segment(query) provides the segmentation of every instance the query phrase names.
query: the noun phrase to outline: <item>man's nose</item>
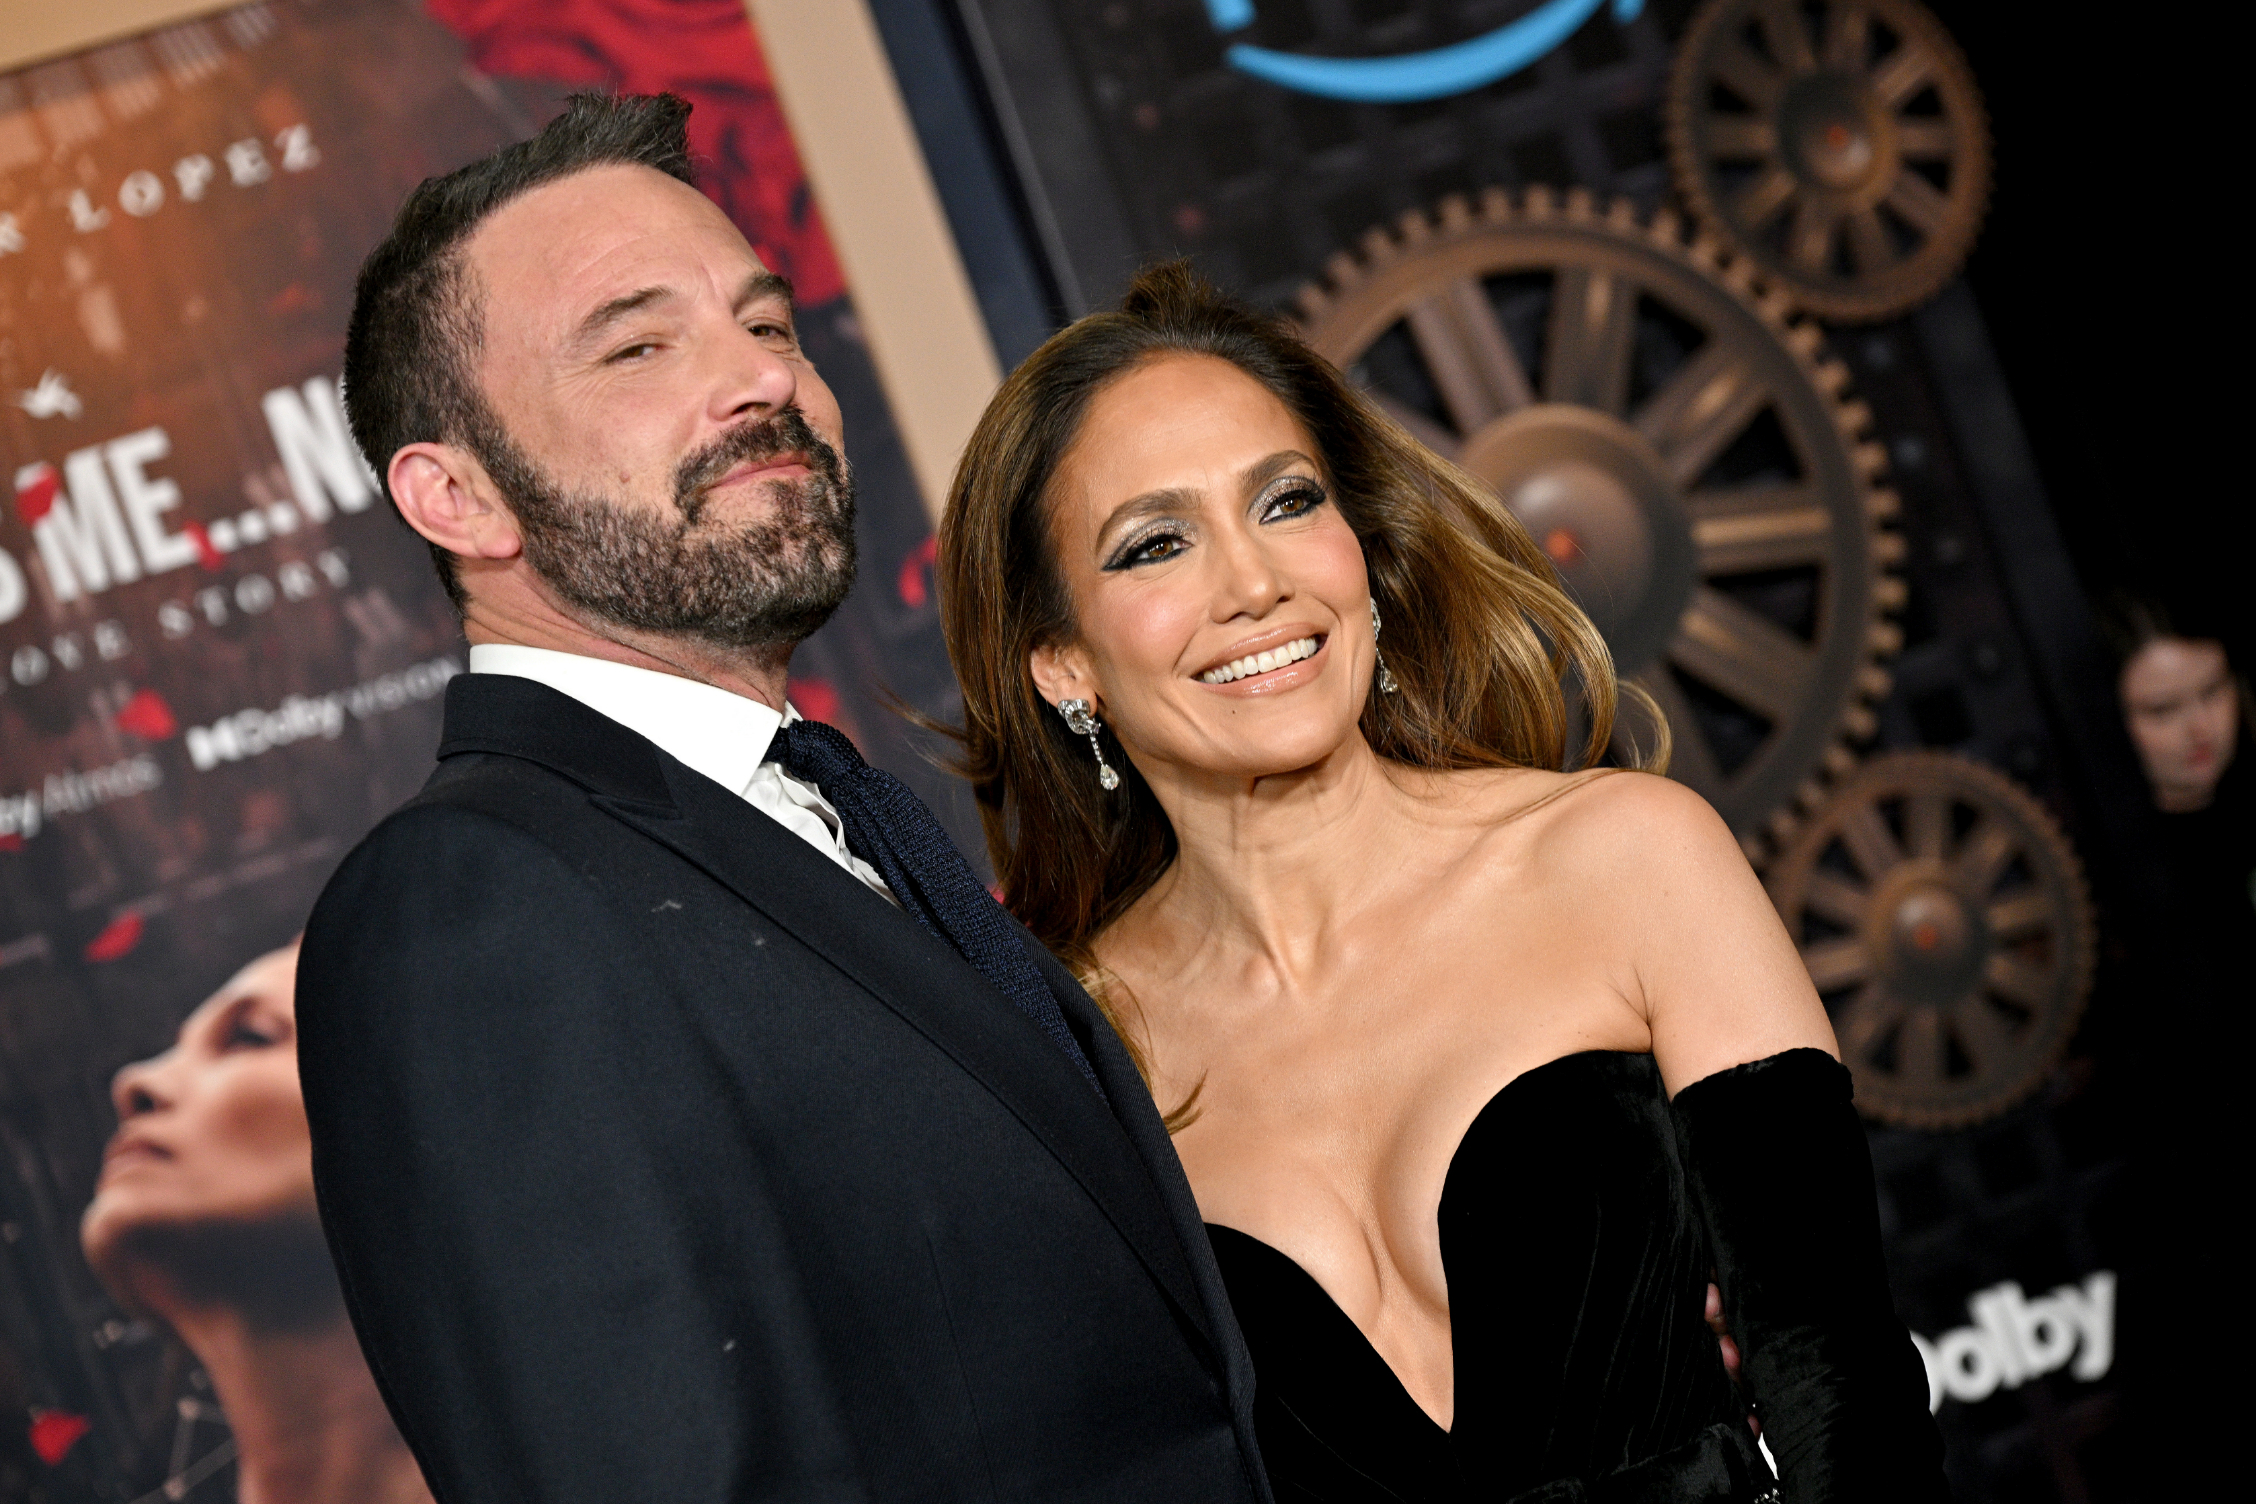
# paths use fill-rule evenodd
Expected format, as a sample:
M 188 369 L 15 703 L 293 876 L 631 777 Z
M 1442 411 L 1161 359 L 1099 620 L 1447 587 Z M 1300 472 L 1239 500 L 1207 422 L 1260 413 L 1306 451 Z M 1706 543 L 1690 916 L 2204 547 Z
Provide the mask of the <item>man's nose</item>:
M 797 395 L 799 374 L 795 365 L 754 334 L 736 324 L 716 342 L 716 353 L 712 362 L 709 416 L 713 422 L 723 424 L 771 416 L 792 405 Z

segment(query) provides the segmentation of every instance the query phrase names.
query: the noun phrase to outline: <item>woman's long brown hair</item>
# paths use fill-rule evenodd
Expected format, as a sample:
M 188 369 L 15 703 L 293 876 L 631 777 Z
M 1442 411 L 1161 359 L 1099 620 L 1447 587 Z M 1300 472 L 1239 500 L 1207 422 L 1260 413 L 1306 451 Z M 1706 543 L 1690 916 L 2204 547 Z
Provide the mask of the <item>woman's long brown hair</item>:
M 1397 693 L 1368 695 L 1360 729 L 1380 758 L 1422 769 L 1586 767 L 1600 760 L 1611 742 L 1619 693 L 1608 648 L 1522 525 L 1483 483 L 1419 444 L 1277 320 L 1226 299 L 1178 261 L 1143 271 L 1117 310 L 1085 317 L 1049 339 L 1004 382 L 967 445 L 939 532 L 937 580 L 945 639 L 965 700 L 959 769 L 975 787 L 988 849 L 1007 905 L 1040 941 L 1078 972 L 1144 1068 L 1142 1031 L 1120 1015 L 1130 1000 L 1100 974 L 1091 943 L 1171 865 L 1177 839 L 1158 801 L 1107 732 L 1102 733 L 1122 786 L 1103 791 L 1085 738 L 1074 736 L 1034 685 L 1029 656 L 1038 645 L 1072 643 L 1079 633 L 1052 545 L 1049 489 L 1096 395 L 1142 362 L 1172 354 L 1226 359 L 1273 393 L 1316 441 L 1341 514 L 1361 543 Z M 1667 724 L 1652 714 L 1654 746 L 1634 760 L 1646 768 L 1666 765 Z

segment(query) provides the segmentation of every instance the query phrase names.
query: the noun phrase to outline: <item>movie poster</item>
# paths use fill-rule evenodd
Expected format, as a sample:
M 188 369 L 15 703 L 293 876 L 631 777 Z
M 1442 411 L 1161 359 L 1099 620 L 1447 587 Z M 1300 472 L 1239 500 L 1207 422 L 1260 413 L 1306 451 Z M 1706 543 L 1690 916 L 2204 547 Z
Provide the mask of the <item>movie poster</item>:
M 348 437 L 337 379 L 354 272 L 414 183 L 534 131 L 574 87 L 671 88 L 690 98 L 704 185 L 801 296 L 808 346 L 842 401 L 862 500 L 863 585 L 799 659 L 793 697 L 945 806 L 951 793 L 886 705 L 889 695 L 943 716 L 955 709 L 930 597 L 928 524 L 893 432 L 840 276 L 739 0 L 272 0 L 0 77 L 0 611 L 0 1450 L 0 1500 L 215 1500 L 235 1498 L 237 1445 L 199 1359 L 172 1331 L 117 1304 L 80 1255 L 80 1226 L 113 1128 L 112 1079 L 126 1063 L 164 1051 L 192 1010 L 248 961 L 289 942 L 335 863 L 379 816 L 412 794 L 431 769 L 444 688 L 467 654 L 422 546 L 395 517 Z M 237 1262 L 258 1268 L 257 1238 L 243 1237 Z

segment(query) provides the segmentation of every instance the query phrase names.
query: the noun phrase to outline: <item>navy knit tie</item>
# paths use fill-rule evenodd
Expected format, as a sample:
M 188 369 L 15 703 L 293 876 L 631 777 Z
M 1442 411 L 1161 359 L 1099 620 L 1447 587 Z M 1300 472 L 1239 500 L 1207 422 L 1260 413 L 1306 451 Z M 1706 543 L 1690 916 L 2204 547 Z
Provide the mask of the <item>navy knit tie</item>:
M 817 786 L 838 813 L 850 851 L 874 867 L 907 913 L 952 947 L 1025 1014 L 1061 1049 L 1103 1098 L 1103 1089 L 1056 1001 L 1027 952 L 1020 931 L 982 885 L 929 809 L 899 779 L 866 763 L 847 736 L 825 723 L 803 720 L 779 728 L 767 754 L 795 776 Z

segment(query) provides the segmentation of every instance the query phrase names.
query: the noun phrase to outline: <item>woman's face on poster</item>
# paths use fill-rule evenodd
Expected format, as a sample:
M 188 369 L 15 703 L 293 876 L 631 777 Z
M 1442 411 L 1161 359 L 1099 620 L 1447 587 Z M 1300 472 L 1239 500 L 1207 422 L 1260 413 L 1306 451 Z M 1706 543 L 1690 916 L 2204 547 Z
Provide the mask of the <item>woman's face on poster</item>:
M 297 1072 L 294 995 L 297 949 L 294 945 L 254 960 L 189 1016 L 168 1051 L 120 1070 L 111 1087 L 119 1121 L 81 1231 L 90 1254 L 137 1230 L 205 1223 L 257 1224 L 280 1218 L 310 1218 L 315 1214 L 309 1136 Z

